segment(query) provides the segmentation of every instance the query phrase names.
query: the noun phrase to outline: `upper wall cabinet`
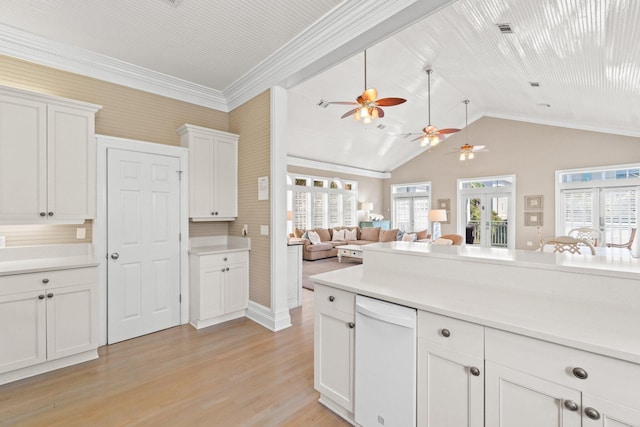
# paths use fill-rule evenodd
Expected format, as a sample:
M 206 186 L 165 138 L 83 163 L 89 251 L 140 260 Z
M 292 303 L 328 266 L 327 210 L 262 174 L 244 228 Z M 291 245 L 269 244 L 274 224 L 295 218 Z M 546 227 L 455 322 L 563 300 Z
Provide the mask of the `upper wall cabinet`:
M 238 135 L 187 124 L 177 130 L 181 138 L 181 144 L 189 149 L 189 180 L 190 192 L 189 199 L 190 211 L 189 215 L 192 221 L 231 221 L 237 217 L 238 165 Z
M 0 223 L 30 223 L 81 222 L 95 217 L 95 114 L 101 107 L 96 105 L 4 87 L 0 87 Z

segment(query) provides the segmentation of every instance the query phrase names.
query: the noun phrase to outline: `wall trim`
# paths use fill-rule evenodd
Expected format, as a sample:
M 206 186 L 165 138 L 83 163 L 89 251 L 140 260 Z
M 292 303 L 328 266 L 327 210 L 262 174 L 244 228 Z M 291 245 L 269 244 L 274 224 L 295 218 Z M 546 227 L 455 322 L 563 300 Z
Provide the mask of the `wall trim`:
M 273 312 L 268 308 L 261 305 L 250 300 L 246 314 L 246 317 L 253 321 L 274 332 L 278 332 L 291 326 L 291 321 L 288 309 L 278 312 Z
M 364 169 L 348 166 L 324 162 L 302 158 L 291 156 L 287 156 L 287 165 L 303 167 L 315 169 L 319 169 L 338 173 L 342 173 L 380 179 L 387 179 L 391 178 L 391 173 L 387 172 L 381 172 Z

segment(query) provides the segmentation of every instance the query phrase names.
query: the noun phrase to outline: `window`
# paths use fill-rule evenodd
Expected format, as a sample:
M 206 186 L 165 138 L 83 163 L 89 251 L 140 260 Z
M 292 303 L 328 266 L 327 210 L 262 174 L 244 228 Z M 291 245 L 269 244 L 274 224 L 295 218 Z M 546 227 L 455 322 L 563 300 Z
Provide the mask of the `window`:
M 391 190 L 393 217 L 393 227 L 406 232 L 416 232 L 428 229 L 428 214 L 430 207 L 430 183 L 426 182 L 423 183 L 392 185 Z
M 288 186 L 287 209 L 292 211 L 293 215 L 292 223 L 289 232 L 294 228 L 302 229 L 321 228 L 331 228 L 343 226 L 354 226 L 356 219 L 357 182 L 342 180 L 338 178 L 330 178 L 311 176 L 302 176 L 290 174 L 288 178 Z
M 583 169 L 556 171 L 556 235 L 566 235 L 572 228 L 585 227 L 597 229 L 601 234 L 600 244 L 609 243 L 624 243 L 629 240 L 632 228 L 637 228 L 639 220 L 640 188 L 640 164 L 628 165 L 606 166 Z M 637 246 L 636 240 L 633 246 Z

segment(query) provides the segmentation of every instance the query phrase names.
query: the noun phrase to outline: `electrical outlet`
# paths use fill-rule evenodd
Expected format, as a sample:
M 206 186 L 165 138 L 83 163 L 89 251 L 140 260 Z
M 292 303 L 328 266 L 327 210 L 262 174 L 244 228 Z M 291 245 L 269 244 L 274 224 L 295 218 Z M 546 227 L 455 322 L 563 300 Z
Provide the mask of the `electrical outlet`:
M 531 241 L 527 241 L 526 243 L 527 247 L 531 247 L 533 246 L 533 242 Z
M 86 238 L 86 229 L 84 228 L 77 228 L 76 231 L 76 238 L 77 240 L 81 240 Z

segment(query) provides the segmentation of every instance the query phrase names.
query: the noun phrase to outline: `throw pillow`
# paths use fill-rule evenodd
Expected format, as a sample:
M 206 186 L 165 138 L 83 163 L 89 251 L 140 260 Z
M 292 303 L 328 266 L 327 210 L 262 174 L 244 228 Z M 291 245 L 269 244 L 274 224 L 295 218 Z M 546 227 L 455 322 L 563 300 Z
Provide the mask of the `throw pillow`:
M 400 230 L 399 229 L 397 235 L 396 239 L 397 241 L 401 241 L 405 233 L 404 231 Z
M 326 242 L 331 241 L 331 235 L 328 229 L 320 228 L 321 229 L 317 229 L 313 230 L 319 235 L 321 241 Z
M 390 230 L 380 230 L 379 234 L 379 238 L 378 241 L 381 242 L 387 242 L 396 241 L 397 239 L 398 229 L 394 229 Z
M 302 238 L 302 237 L 305 232 L 305 230 L 300 230 L 302 229 L 295 228 L 294 231 L 294 237 L 298 238 Z
M 307 239 L 309 238 L 308 236 L 308 232 L 306 231 L 302 234 L 301 238 L 303 239 Z
M 430 238 L 428 237 L 429 235 L 428 230 L 424 229 L 426 230 L 418 231 L 416 234 L 416 240 L 424 240 Z
M 321 242 L 320 237 L 318 233 L 314 231 L 308 231 L 307 234 L 308 234 L 308 238 L 310 241 L 312 245 L 320 244 Z
M 345 232 L 345 241 L 353 241 L 357 240 L 357 231 L 359 231 L 355 228 L 351 230 L 344 230 Z
M 362 229 L 361 234 L 361 240 L 364 240 L 377 242 L 379 237 L 380 229 L 380 227 L 366 227 Z
M 402 242 L 403 241 L 413 242 L 416 241 L 416 233 L 405 233 L 402 238 Z
M 345 232 L 347 230 L 335 230 L 334 228 L 333 232 L 332 241 L 346 241 Z

